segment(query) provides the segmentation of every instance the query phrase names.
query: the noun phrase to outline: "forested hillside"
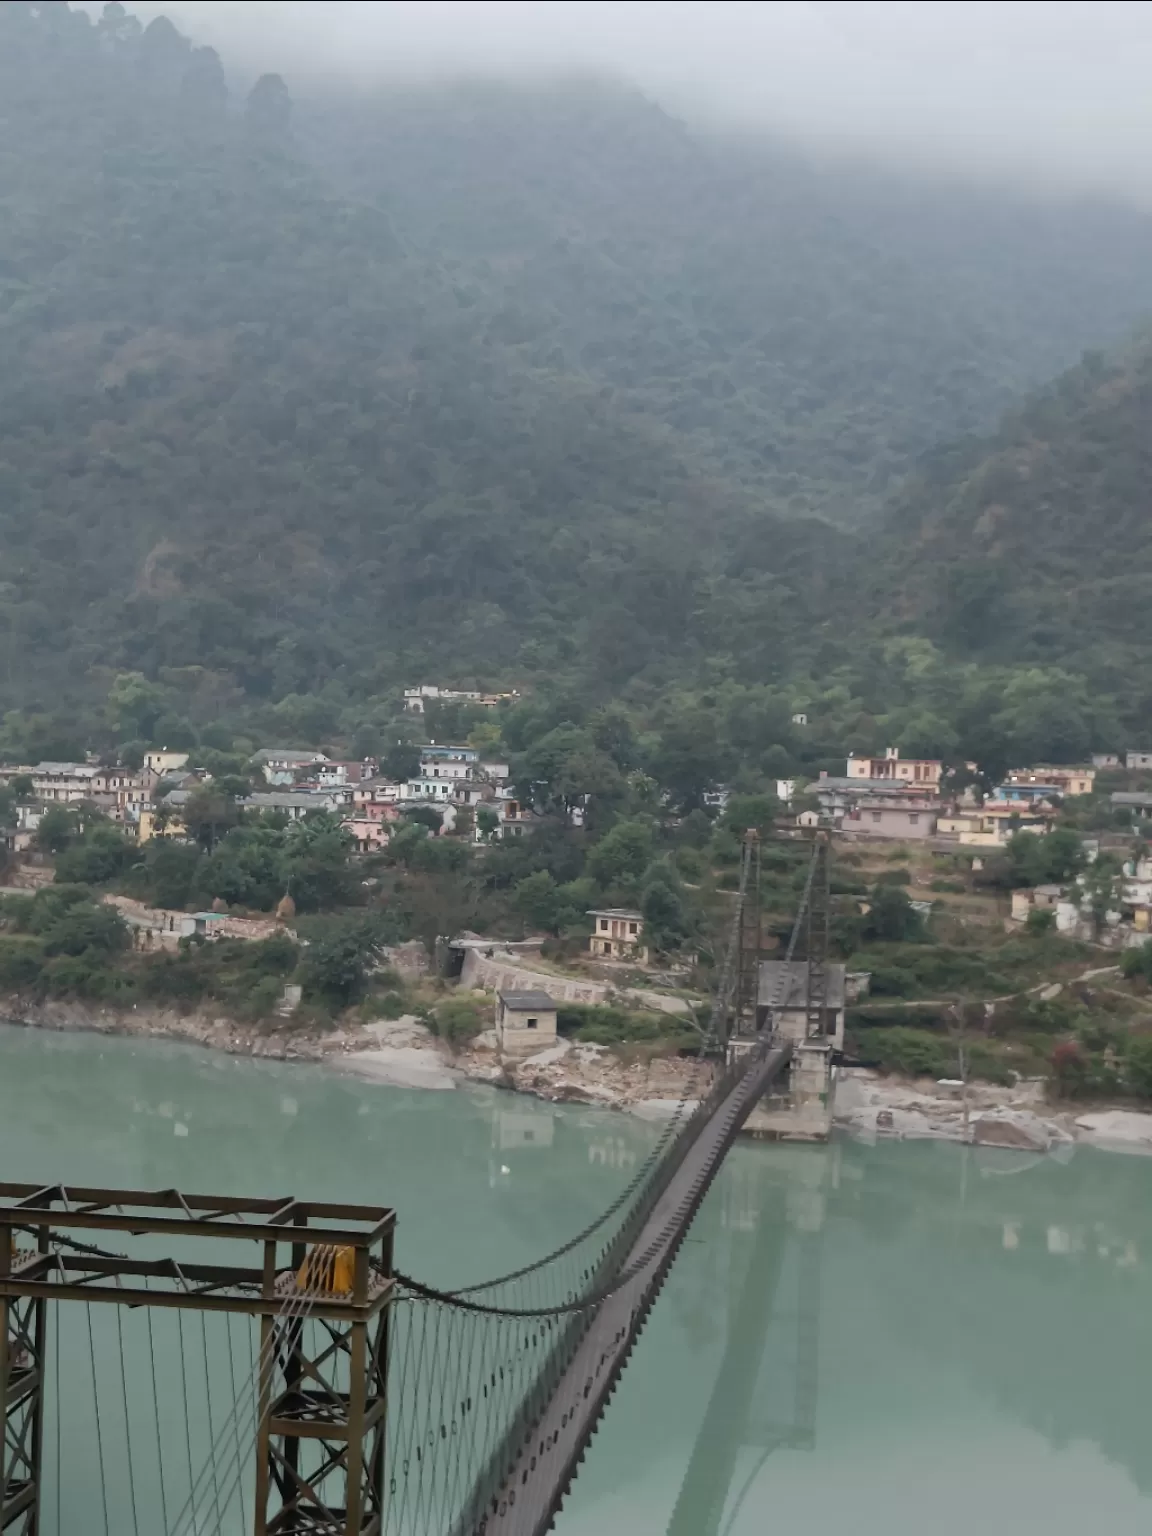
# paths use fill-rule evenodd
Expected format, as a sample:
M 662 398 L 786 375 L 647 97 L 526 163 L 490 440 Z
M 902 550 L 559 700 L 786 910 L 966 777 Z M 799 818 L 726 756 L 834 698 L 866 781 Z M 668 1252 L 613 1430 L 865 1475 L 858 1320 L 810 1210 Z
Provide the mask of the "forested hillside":
M 1069 666 L 1123 699 L 1137 718 L 1152 706 L 1147 619 L 1152 599 L 1152 342 L 1112 355 L 1093 354 L 1005 420 L 996 435 L 959 444 L 930 456 L 905 486 L 888 514 L 875 575 L 877 620 L 929 635 L 952 654 L 992 662 Z
M 622 87 L 385 89 L 372 101 L 294 100 L 276 76 L 237 92 L 212 50 L 193 47 L 163 18 L 144 28 L 116 4 L 97 22 L 65 5 L 7 3 L 0 7 L 0 701 L 10 741 L 48 746 L 92 732 L 116 673 L 143 673 L 191 728 L 277 707 L 284 735 L 309 738 L 423 673 L 458 682 L 589 682 L 603 697 L 640 681 L 649 693 L 742 678 L 774 686 L 774 719 L 798 690 L 828 694 L 828 717 L 880 731 L 895 702 L 923 738 L 942 722 L 905 683 L 909 657 L 865 645 L 870 542 L 848 533 L 927 446 L 992 422 L 1023 390 L 1152 310 L 1152 221 L 1114 209 L 1017 204 L 963 187 L 908 184 L 859 166 L 810 166 L 793 151 L 706 141 Z M 929 577 L 919 573 L 883 623 L 939 626 Z
M 297 112 L 301 146 L 339 186 L 388 208 L 410 244 L 449 271 L 459 301 L 490 317 L 488 336 L 518 342 L 521 356 L 551 370 L 582 373 L 611 389 L 615 409 L 668 427 L 699 470 L 735 476 L 770 504 L 856 524 L 925 447 L 993 425 L 1023 394 L 1077 360 L 1080 350 L 1120 338 L 1152 305 L 1149 220 L 1107 205 L 1032 203 L 951 180 L 907 180 L 859 163 L 814 160 L 782 144 L 710 139 L 622 89 L 583 83 L 514 91 L 492 87 L 396 91 L 326 111 L 305 102 Z

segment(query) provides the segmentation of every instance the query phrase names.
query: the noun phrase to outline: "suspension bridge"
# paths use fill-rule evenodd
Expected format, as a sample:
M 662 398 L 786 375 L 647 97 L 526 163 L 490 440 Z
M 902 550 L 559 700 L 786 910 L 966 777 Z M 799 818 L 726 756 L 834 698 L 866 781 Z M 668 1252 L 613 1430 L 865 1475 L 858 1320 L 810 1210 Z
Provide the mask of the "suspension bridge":
M 739 887 L 700 1066 L 649 1154 L 606 1210 L 552 1253 L 494 1279 L 453 1288 L 408 1275 L 394 1263 L 395 1212 L 386 1207 L 0 1182 L 0 1532 L 22 1536 L 268 1536 L 284 1532 L 350 1536 L 536 1536 L 550 1529 L 695 1215 L 732 1144 L 758 1101 L 788 1070 L 798 1043 L 778 1028 L 760 978 L 759 844 L 752 834 L 745 840 Z M 822 1028 L 827 944 L 828 849 L 820 836 L 813 845 L 785 959 L 806 962 L 809 1027 Z M 73 1405 L 90 1390 L 94 1409 L 79 1437 L 68 1429 Z M 83 1467 L 86 1491 L 79 1517 L 68 1499 Z

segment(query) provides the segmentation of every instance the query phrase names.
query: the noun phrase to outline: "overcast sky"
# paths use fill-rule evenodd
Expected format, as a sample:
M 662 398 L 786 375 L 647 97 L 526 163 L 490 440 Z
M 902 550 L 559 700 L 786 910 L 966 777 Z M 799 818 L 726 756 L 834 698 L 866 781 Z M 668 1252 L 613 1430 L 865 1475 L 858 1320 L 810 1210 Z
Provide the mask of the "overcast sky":
M 1152 204 L 1152 0 L 639 0 L 177 0 L 159 4 L 126 2 L 144 18 L 163 11 L 198 41 L 215 44 L 230 67 L 279 71 L 302 89 L 306 77 L 325 72 L 368 83 L 396 72 L 425 74 L 600 67 L 626 75 L 674 111 L 772 127 L 934 164 L 1066 186 L 1120 190 Z

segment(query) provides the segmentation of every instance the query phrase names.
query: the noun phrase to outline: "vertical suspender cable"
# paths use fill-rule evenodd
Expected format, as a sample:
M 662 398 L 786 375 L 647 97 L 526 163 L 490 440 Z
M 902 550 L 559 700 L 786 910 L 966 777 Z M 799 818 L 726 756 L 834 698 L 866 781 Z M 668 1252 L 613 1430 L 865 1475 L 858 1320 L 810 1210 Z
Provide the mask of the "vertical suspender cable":
M 216 1444 L 216 1437 L 213 1422 L 210 1377 L 205 1314 L 200 1312 L 200 1321 L 206 1397 L 207 1418 L 210 1448 Z M 216 1457 L 210 1454 L 210 1461 L 214 1503 L 217 1525 L 222 1522 Z
M 57 1536 L 63 1536 L 62 1517 L 62 1427 L 61 1423 L 62 1403 L 60 1376 L 60 1302 L 52 1302 L 54 1325 L 54 1346 L 55 1432 L 56 1514 Z
M 196 1482 L 193 1466 L 190 1417 L 187 1380 L 187 1374 L 182 1311 L 177 1308 L 177 1316 L 184 1415 L 187 1461 L 189 1481 L 189 1506 L 193 1529 L 196 1524 Z
M 158 1389 L 152 1319 L 152 1310 L 150 1306 L 146 1310 L 154 1412 L 159 1475 L 161 1510 L 163 1524 L 164 1536 L 168 1536 L 170 1529 L 167 1508 Z
M 91 1303 L 85 1302 L 93 1393 L 93 1401 L 100 1480 L 104 1532 L 106 1536 L 110 1536 L 105 1468 L 100 1419 L 96 1364 L 91 1312 Z
M 139 1536 L 139 1529 L 133 1459 L 128 1396 L 122 1323 L 122 1307 L 117 1305 L 115 1309 L 119 1351 L 123 1409 L 124 1413 L 128 1480 L 134 1536 Z

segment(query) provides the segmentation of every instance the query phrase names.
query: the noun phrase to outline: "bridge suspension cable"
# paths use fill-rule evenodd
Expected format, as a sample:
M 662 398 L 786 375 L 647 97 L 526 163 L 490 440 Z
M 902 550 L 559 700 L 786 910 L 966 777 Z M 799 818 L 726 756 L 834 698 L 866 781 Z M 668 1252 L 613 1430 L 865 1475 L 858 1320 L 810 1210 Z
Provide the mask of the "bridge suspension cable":
M 752 1106 L 791 1053 L 772 1036 L 771 1011 L 764 1034 L 715 1075 L 709 1092 L 697 1097 L 701 1063 L 657 1148 L 609 1208 L 564 1244 L 539 1260 L 481 1284 L 440 1289 L 400 1272 L 392 1341 L 398 1363 L 390 1437 L 391 1495 L 384 1529 L 395 1536 L 432 1536 L 441 1528 L 457 1536 L 499 1531 L 533 1534 L 547 1529 L 624 1360 L 716 1169 Z M 709 1035 L 723 1042 L 740 978 L 742 928 L 752 862 L 746 845 L 736 903 L 712 1009 Z M 815 845 L 785 956 L 791 961 L 802 933 L 823 847 Z M 428 1350 L 450 1378 L 436 1398 L 422 1396 L 418 1385 Z M 465 1494 L 442 1527 L 428 1521 L 446 1514 L 438 1493 L 449 1484 Z M 548 1413 L 575 1387 L 573 1405 Z M 473 1476 L 466 1486 L 460 1470 L 470 1460 Z M 460 1429 L 470 1418 L 470 1436 L 461 1444 Z
M 98 1403 L 94 1403 L 102 1525 L 120 1536 L 241 1536 L 286 1530 L 384 1536 L 539 1536 L 548 1529 L 700 1203 L 748 1114 L 790 1059 L 791 1045 L 774 1034 L 772 1000 L 757 995 L 754 969 L 759 953 L 758 848 L 748 839 L 702 1052 L 671 1115 L 635 1173 L 593 1220 L 544 1256 L 489 1279 L 446 1287 L 396 1271 L 391 1258 L 392 1212 L 376 1208 L 212 1200 L 193 1197 L 0 1186 L 18 1204 L 1 1212 L 9 1231 L 29 1230 L 39 1246 L 22 1257 L 19 1285 L 0 1229 L 0 1326 L 15 1316 L 17 1355 L 0 1351 L 0 1391 L 12 1376 L 11 1358 L 43 1361 L 45 1301 L 73 1297 L 86 1301 L 115 1299 L 124 1476 L 109 1476 Z M 264 1271 L 128 1257 L 53 1229 L 51 1211 L 59 1203 L 75 1227 L 253 1238 L 264 1243 Z M 810 990 L 821 988 L 820 936 L 827 934 L 827 912 L 813 897 L 822 887 L 826 845 L 816 840 L 784 957 L 806 936 Z M 149 1438 L 134 1424 L 125 1361 L 124 1307 L 145 1326 L 154 1434 Z M 157 1306 L 200 1309 L 199 1338 L 185 1339 L 181 1309 L 167 1339 L 177 1354 L 175 1373 L 158 1368 L 151 1309 Z M 157 1379 L 179 1381 L 186 1487 L 175 1468 L 171 1393 L 162 1394 Z M 40 1498 L 30 1471 L 17 1490 L 24 1510 Z M 735 1013 L 761 1032 L 729 1044 Z M 247 1356 L 236 1348 L 231 1325 L 237 1312 L 246 1324 Z M 21 1432 L 31 1449 L 21 1466 L 37 1460 L 35 1415 Z M 205 1307 L 224 1313 L 210 1350 Z M 89 1336 L 94 1396 L 100 1391 L 96 1341 Z M 189 1368 L 195 1354 L 203 1368 L 203 1388 L 192 1389 Z M 277 1271 L 276 1249 L 289 1244 L 292 1268 Z M 55 1425 L 58 1444 L 63 1401 L 56 1389 Z M 0 1528 L 8 1527 L 6 1495 L 1 1485 Z M 309 1225 L 310 1211 L 337 1227 Z M 273 1494 L 283 1513 L 268 1523 Z

